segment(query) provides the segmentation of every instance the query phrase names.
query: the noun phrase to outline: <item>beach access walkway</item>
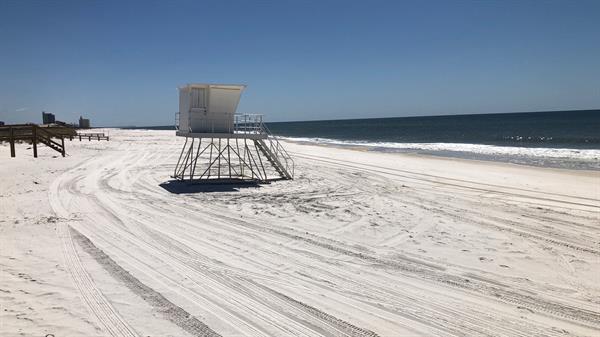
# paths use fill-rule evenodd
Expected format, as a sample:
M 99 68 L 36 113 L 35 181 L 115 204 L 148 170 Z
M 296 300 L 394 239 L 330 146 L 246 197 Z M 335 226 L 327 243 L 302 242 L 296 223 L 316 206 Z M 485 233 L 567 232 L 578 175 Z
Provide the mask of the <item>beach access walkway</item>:
M 38 144 L 43 144 L 52 149 L 58 152 L 65 158 L 66 153 L 64 141 L 66 137 L 71 141 L 78 136 L 80 142 L 82 139 L 95 140 L 103 140 L 110 141 L 109 135 L 104 132 L 79 132 L 72 128 L 58 125 L 44 125 L 42 126 L 34 124 L 17 124 L 11 125 L 0 126 L 0 142 L 7 141 L 10 145 L 10 151 L 11 157 L 16 157 L 16 153 L 15 144 L 19 142 L 24 142 L 32 144 L 34 158 L 38 158 L 38 153 L 37 148 Z
M 34 158 L 38 158 L 37 147 L 38 143 L 41 143 L 58 152 L 64 157 L 65 153 L 64 136 L 72 136 L 72 129 L 64 127 L 54 126 L 56 127 L 44 127 L 34 124 L 20 124 L 16 125 L 8 125 L 0 127 L 0 142 L 5 141 L 9 142 L 11 157 L 16 157 L 15 142 L 24 141 L 32 144 Z

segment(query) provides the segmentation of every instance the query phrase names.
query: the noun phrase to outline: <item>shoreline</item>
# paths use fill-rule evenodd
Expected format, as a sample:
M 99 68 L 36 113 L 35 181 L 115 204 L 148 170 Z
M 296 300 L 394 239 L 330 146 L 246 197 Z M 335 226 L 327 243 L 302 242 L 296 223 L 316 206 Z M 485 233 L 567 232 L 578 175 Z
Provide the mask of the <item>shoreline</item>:
M 525 166 L 541 167 L 589 171 L 600 171 L 600 149 L 594 148 L 580 148 L 529 146 L 512 146 L 488 144 L 460 143 L 406 143 L 357 141 L 322 138 L 287 137 L 288 136 L 275 135 L 278 139 L 292 143 L 348 149 L 355 149 L 361 151 L 370 151 L 384 153 L 397 153 L 469 160 L 476 160 L 488 162 L 497 162 Z M 532 155 L 515 153 L 505 153 L 513 151 L 534 151 L 539 150 L 577 153 L 583 151 L 592 151 L 591 158 L 577 158 L 565 156 L 545 156 L 541 154 Z M 118 130 L 174 131 L 167 130 L 162 126 L 157 126 L 156 129 L 144 127 L 116 128 Z M 479 150 L 479 152 L 463 150 L 459 150 L 460 147 L 471 147 Z M 436 146 L 442 148 L 437 150 L 427 149 Z M 486 153 L 485 149 L 491 150 Z
M 329 142 L 328 140 L 322 142 L 309 140 L 302 140 L 298 138 L 292 138 L 277 136 L 282 140 L 293 143 L 308 145 L 320 146 L 344 149 L 351 149 L 361 151 L 383 153 L 390 153 L 427 156 L 489 162 L 498 162 L 523 166 L 590 171 L 600 171 L 600 158 L 596 158 L 585 160 L 578 158 L 532 156 L 514 155 L 503 155 L 479 153 L 466 151 L 450 150 L 431 150 L 407 147 L 403 148 L 385 147 L 372 144 L 362 144 L 355 142 L 349 142 L 346 144 L 342 141 Z M 496 147 L 495 145 L 479 144 L 445 143 L 451 145 L 458 145 Z M 559 148 L 555 149 L 549 148 L 541 148 L 539 149 L 560 150 L 579 151 L 584 149 Z M 513 147 L 516 149 L 533 149 L 526 147 Z M 418 145 L 421 143 L 414 143 Z
M 490 162 L 500 162 L 526 166 L 560 168 L 578 170 L 600 171 L 600 148 L 589 148 L 530 146 L 520 146 L 478 143 L 432 143 L 414 142 L 404 143 L 377 141 L 346 140 L 315 137 L 290 137 L 274 134 L 281 140 L 300 144 L 326 146 L 344 149 L 348 148 L 352 149 L 385 153 L 398 153 L 461 159 L 470 160 L 478 160 Z M 116 128 L 120 130 L 174 131 L 166 129 L 162 126 L 158 126 L 154 129 L 146 127 Z M 589 153 L 584 157 L 579 156 L 581 152 Z M 535 152 L 545 151 L 547 154 Z

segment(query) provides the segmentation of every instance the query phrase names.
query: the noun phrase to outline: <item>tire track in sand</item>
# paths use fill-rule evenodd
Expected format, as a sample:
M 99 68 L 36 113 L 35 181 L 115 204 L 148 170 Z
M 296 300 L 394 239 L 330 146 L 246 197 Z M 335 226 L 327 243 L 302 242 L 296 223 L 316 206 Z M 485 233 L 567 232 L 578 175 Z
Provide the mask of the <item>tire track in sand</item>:
M 119 280 L 124 284 L 134 293 L 139 296 L 167 319 L 194 336 L 205 337 L 217 337 L 221 335 L 214 331 L 209 327 L 183 309 L 177 306 L 160 294 L 142 283 L 127 271 L 120 266 L 101 250 L 94 245 L 89 239 L 70 226 L 70 231 L 72 236 L 82 249 L 88 253 L 114 277 Z
M 252 223 L 240 219 L 232 218 L 216 212 L 204 211 L 212 216 L 249 228 L 261 231 L 267 231 L 298 240 L 346 255 L 364 260 L 373 264 L 393 268 L 415 277 L 478 293 L 505 302 L 510 303 L 561 318 L 578 322 L 592 328 L 600 328 L 600 312 L 592 311 L 553 301 L 546 300 L 518 292 L 513 289 L 503 289 L 491 283 L 464 275 L 455 275 L 425 263 L 411 259 L 388 260 L 379 258 L 363 252 L 357 252 L 353 250 L 337 246 L 326 241 L 325 242 L 308 237 L 289 229 L 262 228 Z
M 80 296 L 101 327 L 105 331 L 114 337 L 141 337 L 121 316 L 97 287 L 94 282 L 86 271 L 78 255 L 67 223 L 61 222 L 57 223 L 57 233 L 62 244 L 63 250 L 64 264 L 65 268 L 71 276 L 74 284 L 78 290 Z M 52 183 L 49 192 L 49 198 L 51 206 L 58 217 L 67 218 L 71 215 L 63 207 L 60 203 L 58 196 L 58 190 L 62 181 L 62 175 Z

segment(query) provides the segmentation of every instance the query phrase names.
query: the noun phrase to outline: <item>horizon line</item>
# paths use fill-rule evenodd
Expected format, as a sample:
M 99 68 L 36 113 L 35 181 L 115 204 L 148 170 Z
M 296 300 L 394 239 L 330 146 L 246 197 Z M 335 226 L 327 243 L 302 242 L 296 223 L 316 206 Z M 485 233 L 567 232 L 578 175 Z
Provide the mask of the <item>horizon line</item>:
M 484 115 L 515 114 L 540 113 L 563 112 L 571 112 L 594 111 L 600 111 L 600 108 L 592 108 L 590 109 L 557 110 L 520 111 L 514 112 L 489 112 L 477 113 L 455 114 L 427 115 L 400 116 L 390 117 L 379 117 L 357 118 L 320 119 L 298 120 L 266 122 L 264 123 L 291 123 L 314 122 L 340 121 L 357 120 L 372 120 L 377 119 L 400 118 L 412 118 L 435 117 L 462 116 Z M 132 125 L 126 125 L 122 126 L 98 126 L 92 128 L 140 128 L 161 127 L 172 126 L 170 125 L 146 125 L 142 126 Z M 174 123 L 172 127 L 175 127 Z

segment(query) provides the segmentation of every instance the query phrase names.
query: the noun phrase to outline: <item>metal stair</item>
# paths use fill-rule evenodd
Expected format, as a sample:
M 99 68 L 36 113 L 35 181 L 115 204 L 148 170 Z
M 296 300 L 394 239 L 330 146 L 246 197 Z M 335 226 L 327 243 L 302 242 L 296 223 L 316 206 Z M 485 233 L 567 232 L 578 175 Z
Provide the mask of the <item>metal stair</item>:
M 276 136 L 271 133 L 266 124 L 261 122 L 260 124 L 261 132 L 268 136 L 265 140 L 261 139 L 255 140 L 255 145 L 267 159 L 279 174 L 282 179 L 293 179 L 294 173 L 294 161 L 284 148 L 280 143 Z
M 277 156 L 272 152 L 270 150 L 267 144 L 261 139 L 255 141 L 255 145 L 261 152 L 270 163 L 280 176 L 284 179 L 293 179 L 293 177 L 288 171 L 284 165 L 280 162 Z

